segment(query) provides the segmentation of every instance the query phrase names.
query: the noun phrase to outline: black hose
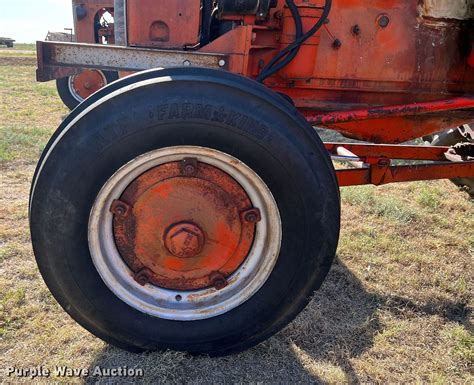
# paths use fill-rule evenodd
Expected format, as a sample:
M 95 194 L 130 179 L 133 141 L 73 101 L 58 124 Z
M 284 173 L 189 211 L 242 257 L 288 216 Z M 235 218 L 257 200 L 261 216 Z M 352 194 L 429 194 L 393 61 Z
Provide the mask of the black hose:
M 295 24 L 295 28 L 296 34 L 295 41 L 302 37 L 303 33 L 302 21 L 300 16 L 298 7 L 295 4 L 293 0 L 286 0 L 286 3 L 290 10 L 292 14 Z M 259 79 L 266 73 L 280 60 L 281 60 L 284 55 L 279 54 L 272 59 L 262 70 L 256 81 L 263 81 Z M 290 55 L 284 61 L 287 65 L 296 56 L 299 50 L 299 46 L 290 53 Z
M 332 5 L 332 0 L 326 0 L 325 6 L 322 14 L 317 23 L 306 33 L 300 36 L 297 35 L 295 41 L 290 45 L 284 49 L 270 61 L 266 67 L 262 70 L 261 74 L 257 77 L 257 81 L 262 82 L 267 78 L 279 71 L 291 62 L 297 54 L 301 45 L 302 44 L 311 37 L 321 28 L 328 18 Z M 292 14 L 295 19 L 296 24 L 298 18 L 301 25 L 301 18 L 298 11 L 296 18 L 292 10 Z M 293 0 L 286 0 L 288 7 L 292 9 L 290 5 L 291 4 L 296 7 Z M 283 60 L 279 62 L 282 58 Z

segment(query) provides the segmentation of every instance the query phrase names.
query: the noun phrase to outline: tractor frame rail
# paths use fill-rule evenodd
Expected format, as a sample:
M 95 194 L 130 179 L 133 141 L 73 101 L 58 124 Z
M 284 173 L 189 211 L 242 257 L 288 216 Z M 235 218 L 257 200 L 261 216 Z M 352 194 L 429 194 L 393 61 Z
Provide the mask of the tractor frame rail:
M 426 114 L 432 114 L 440 112 L 447 112 L 457 110 L 474 109 L 474 96 L 470 95 L 465 97 L 456 97 L 448 99 L 428 102 L 422 102 L 398 105 L 386 106 L 363 109 L 344 111 L 336 111 L 327 113 L 306 111 L 304 113 L 307 121 L 315 125 L 326 125 L 330 124 L 369 120 L 374 119 L 380 119 L 388 117 L 397 117 L 414 116 Z
M 125 47 L 119 46 L 61 42 L 37 41 L 38 66 L 37 71 L 37 81 L 44 82 L 76 74 L 85 68 L 91 69 L 130 71 L 138 71 L 162 67 L 167 68 L 188 66 L 226 69 L 228 64 L 227 56 L 223 54 L 205 53 L 200 52 L 165 50 Z
M 345 161 L 351 164 L 353 168 L 336 169 L 336 173 L 340 187 L 371 184 L 378 185 L 401 182 L 461 178 L 474 176 L 474 160 L 470 157 L 464 160 L 459 156 L 453 154 L 454 150 L 449 147 L 425 146 L 395 145 L 358 144 L 348 143 L 324 143 L 333 160 Z M 391 165 L 394 159 L 399 160 L 430 161 L 430 163 L 403 165 Z M 457 161 L 448 161 L 446 156 L 450 158 L 457 157 Z

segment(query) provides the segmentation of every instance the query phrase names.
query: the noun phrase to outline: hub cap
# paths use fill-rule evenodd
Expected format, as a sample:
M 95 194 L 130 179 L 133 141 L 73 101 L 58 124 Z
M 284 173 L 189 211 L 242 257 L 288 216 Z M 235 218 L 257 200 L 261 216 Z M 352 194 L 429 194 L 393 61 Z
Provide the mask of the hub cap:
M 107 85 L 107 80 L 105 76 L 102 71 L 96 70 L 83 70 L 82 72 L 76 75 L 70 76 L 68 84 L 70 93 L 76 100 L 80 102 L 87 98 L 94 93 Z
M 130 268 L 137 274 L 146 269 L 149 282 L 160 287 L 179 290 L 193 290 L 213 286 L 212 274 L 217 273 L 226 278 L 236 271 L 250 251 L 254 238 L 256 223 L 245 220 L 245 213 L 253 208 L 249 197 L 240 185 L 229 175 L 218 168 L 194 159 L 185 159 L 180 162 L 170 162 L 153 168 L 140 176 L 128 186 L 118 201 L 113 202 L 112 208 L 115 242 L 122 257 Z M 118 203 L 126 207 L 123 214 L 117 212 Z
M 255 172 L 233 157 L 215 150 L 199 147 L 181 146 L 157 150 L 139 157 L 127 164 L 108 180 L 98 195 L 91 212 L 89 224 L 89 245 L 93 261 L 104 282 L 120 298 L 131 306 L 145 313 L 162 318 L 182 321 L 204 319 L 222 314 L 245 302 L 258 291 L 268 278 L 278 258 L 281 240 L 281 222 L 276 204 L 268 188 Z

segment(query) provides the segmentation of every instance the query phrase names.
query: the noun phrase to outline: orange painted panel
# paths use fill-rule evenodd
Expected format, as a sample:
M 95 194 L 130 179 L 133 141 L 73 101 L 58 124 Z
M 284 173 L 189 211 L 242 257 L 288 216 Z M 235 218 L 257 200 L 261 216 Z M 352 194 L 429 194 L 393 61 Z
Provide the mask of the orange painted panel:
M 130 46 L 182 49 L 186 47 L 192 47 L 199 43 L 200 39 L 201 9 L 201 0 L 181 0 L 177 1 L 161 0 L 127 0 L 127 7 L 128 42 Z

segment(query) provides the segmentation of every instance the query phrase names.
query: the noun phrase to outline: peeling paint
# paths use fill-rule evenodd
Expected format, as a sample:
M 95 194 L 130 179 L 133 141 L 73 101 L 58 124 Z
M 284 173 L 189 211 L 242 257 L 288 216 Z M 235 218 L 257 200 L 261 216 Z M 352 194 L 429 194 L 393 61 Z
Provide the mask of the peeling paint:
M 432 18 L 465 20 L 474 18 L 474 2 L 471 0 L 423 0 L 420 5 L 420 11 L 422 16 Z

